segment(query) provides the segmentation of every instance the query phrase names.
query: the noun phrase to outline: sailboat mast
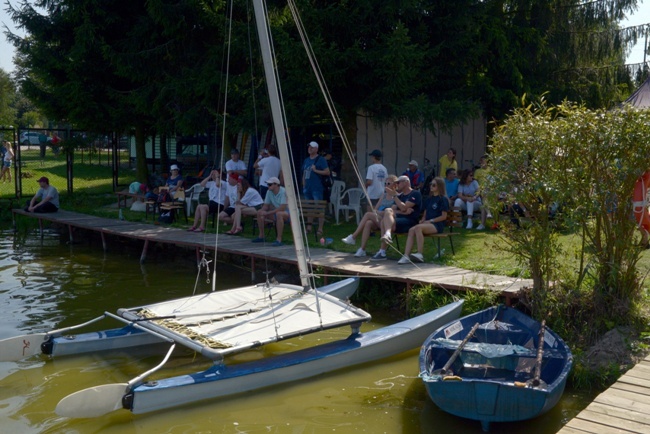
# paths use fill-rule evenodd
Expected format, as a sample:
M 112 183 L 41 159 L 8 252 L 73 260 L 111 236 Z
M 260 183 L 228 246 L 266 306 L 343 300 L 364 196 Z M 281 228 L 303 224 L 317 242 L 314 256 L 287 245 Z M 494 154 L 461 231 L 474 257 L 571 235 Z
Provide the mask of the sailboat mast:
M 256 23 L 262 56 L 275 134 L 277 142 L 286 191 L 287 205 L 289 212 L 298 265 L 302 286 L 307 290 L 310 286 L 308 275 L 309 271 L 305 251 L 304 242 L 300 225 L 296 193 L 293 176 L 293 170 L 286 135 L 286 128 L 282 111 L 277 78 L 275 72 L 275 64 L 272 55 L 272 50 L 267 20 L 265 0 L 253 0 Z

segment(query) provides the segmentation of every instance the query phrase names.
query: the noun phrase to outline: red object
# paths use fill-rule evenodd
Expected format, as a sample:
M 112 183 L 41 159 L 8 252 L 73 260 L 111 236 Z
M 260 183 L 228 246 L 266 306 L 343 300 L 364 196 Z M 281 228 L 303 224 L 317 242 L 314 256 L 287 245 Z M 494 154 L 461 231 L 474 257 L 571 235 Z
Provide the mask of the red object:
M 633 212 L 639 227 L 644 229 L 648 233 L 650 233 L 650 214 L 648 211 L 648 202 L 647 197 L 650 186 L 650 171 L 646 171 L 643 175 L 636 180 L 633 196 Z

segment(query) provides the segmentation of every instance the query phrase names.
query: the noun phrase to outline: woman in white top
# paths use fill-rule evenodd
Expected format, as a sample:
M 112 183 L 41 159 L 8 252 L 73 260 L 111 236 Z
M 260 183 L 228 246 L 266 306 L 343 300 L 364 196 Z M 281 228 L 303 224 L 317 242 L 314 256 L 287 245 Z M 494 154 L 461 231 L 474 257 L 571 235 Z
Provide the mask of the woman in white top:
M 247 179 L 243 177 L 239 177 L 238 186 L 239 200 L 235 202 L 235 211 L 232 217 L 233 221 L 231 230 L 225 233 L 227 234 L 234 235 L 241 233 L 243 229 L 241 222 L 242 215 L 249 216 L 256 216 L 258 211 L 263 205 L 264 201 L 258 191 L 251 187 Z
M 11 174 L 11 166 L 14 156 L 10 142 L 6 141 L 5 140 L 4 145 L 6 150 L 5 153 L 2 166 L 2 169 L 0 173 L 0 181 L 4 181 L 6 177 L 9 183 L 13 182 L 12 181 Z
M 209 189 L 209 204 L 199 204 L 196 209 L 194 222 L 192 227 L 187 231 L 199 232 L 203 232 L 205 229 L 207 219 L 210 214 L 219 213 L 224 209 L 226 190 L 221 177 L 221 169 L 215 169 L 210 172 L 210 175 L 201 182 L 201 186 Z
M 467 211 L 468 220 L 466 229 L 472 229 L 473 225 L 473 212 L 481 210 L 482 202 L 480 195 L 480 190 L 478 182 L 473 177 L 474 174 L 472 170 L 468 169 L 462 172 L 459 186 L 458 187 L 458 197 L 453 205 Z M 481 227 L 476 229 L 482 229 Z

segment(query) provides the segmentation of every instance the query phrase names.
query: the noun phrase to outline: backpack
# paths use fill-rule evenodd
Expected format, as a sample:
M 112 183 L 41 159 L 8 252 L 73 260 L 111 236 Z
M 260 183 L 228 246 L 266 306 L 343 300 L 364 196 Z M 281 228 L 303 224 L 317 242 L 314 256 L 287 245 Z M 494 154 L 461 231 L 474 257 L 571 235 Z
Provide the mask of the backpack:
M 159 194 L 157 200 L 158 203 L 172 202 L 174 200 L 169 192 L 165 190 L 160 193 Z
M 319 175 L 320 177 L 321 182 L 323 186 L 323 192 L 324 192 L 323 196 L 324 200 L 328 201 L 329 202 L 331 196 L 331 192 L 333 185 L 334 180 L 332 175 L 331 168 L 330 169 L 330 174 L 328 175 Z M 324 157 L 319 157 L 322 158 Z M 329 169 L 329 164 L 328 167 Z
M 172 218 L 171 211 L 167 211 L 160 214 L 158 221 L 160 223 L 167 224 L 171 224 L 173 220 Z

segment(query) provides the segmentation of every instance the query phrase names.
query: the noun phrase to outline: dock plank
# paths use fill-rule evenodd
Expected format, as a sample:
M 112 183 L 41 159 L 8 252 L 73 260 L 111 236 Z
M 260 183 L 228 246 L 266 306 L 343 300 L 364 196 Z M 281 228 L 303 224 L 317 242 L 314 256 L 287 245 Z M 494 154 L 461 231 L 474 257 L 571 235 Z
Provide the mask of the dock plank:
M 650 355 L 618 379 L 612 386 L 597 396 L 591 404 L 567 423 L 558 433 L 565 434 L 576 434 L 576 430 L 592 434 L 617 433 L 650 433 L 650 373 L 647 369 Z
M 313 267 L 322 267 L 327 273 L 332 272 L 403 282 L 407 284 L 428 284 L 451 290 L 487 290 L 496 291 L 507 297 L 517 297 L 521 288 L 531 286 L 533 282 L 529 279 L 516 279 L 511 277 L 485 274 L 439 264 L 429 263 L 406 266 L 400 265 L 394 260 L 373 262 L 367 258 L 355 258 L 351 253 L 337 252 L 329 249 L 309 247 L 307 251 L 309 261 Z M 73 228 L 77 228 L 99 232 L 103 235 L 128 238 L 148 242 L 164 243 L 206 250 L 215 250 L 215 234 L 188 232 L 181 229 L 146 223 L 123 221 L 118 219 L 104 218 L 63 210 L 54 213 L 42 214 L 30 213 L 20 209 L 13 210 L 14 218 L 19 215 L 60 224 Z M 294 247 L 289 243 L 281 247 L 272 247 L 270 243 L 252 244 L 250 239 L 241 237 L 219 234 L 216 238 L 216 244 L 220 252 L 240 255 L 256 260 L 261 259 L 292 264 L 297 262 Z M 144 246 L 141 261 L 146 257 Z

